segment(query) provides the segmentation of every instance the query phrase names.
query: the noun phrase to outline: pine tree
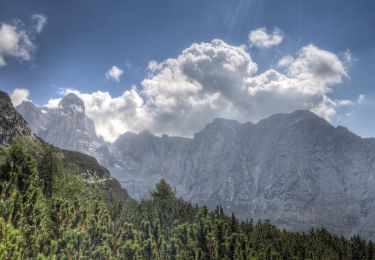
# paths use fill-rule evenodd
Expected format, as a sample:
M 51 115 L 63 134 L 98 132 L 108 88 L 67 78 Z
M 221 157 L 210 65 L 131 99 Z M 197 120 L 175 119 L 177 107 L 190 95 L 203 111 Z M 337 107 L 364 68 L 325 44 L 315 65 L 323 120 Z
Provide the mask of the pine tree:
M 313 229 L 307 233 L 290 232 L 278 229 L 268 221 L 258 221 L 255 226 L 252 220 L 241 222 L 234 215 L 226 217 L 220 204 L 215 211 L 209 211 L 207 207 L 198 207 L 175 197 L 175 192 L 165 180 L 161 180 L 151 193 L 152 199 L 139 202 L 127 201 L 120 214 L 111 212 L 112 207 L 102 194 L 103 189 L 69 173 L 70 169 L 62 165 L 55 167 L 47 162 L 55 161 L 59 165 L 59 160 L 55 153 L 45 153 L 39 163 L 39 172 L 34 158 L 20 145 L 15 145 L 9 149 L 6 161 L 0 167 L 0 259 L 164 259 L 374 259 L 375 246 L 371 241 L 367 242 L 358 236 L 348 239 L 334 235 L 323 229 Z M 50 176 L 53 176 L 51 185 L 47 185 Z M 45 187 L 52 187 L 49 192 Z
M 151 196 L 154 200 L 164 200 L 175 199 L 175 193 L 171 186 L 167 183 L 165 179 L 161 179 L 156 185 L 154 190 L 150 192 Z
M 52 192 L 54 175 L 58 173 L 60 170 L 59 160 L 58 159 L 52 150 L 52 148 L 49 148 L 44 155 L 39 167 L 40 175 L 40 177 L 43 183 L 43 192 L 48 199 L 52 196 Z

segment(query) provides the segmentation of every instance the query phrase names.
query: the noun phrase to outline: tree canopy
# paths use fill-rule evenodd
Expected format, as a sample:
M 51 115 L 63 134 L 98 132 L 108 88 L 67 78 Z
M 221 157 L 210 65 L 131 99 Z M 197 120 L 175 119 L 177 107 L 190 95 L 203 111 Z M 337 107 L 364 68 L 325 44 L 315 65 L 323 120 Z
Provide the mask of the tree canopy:
M 114 203 L 116 196 L 107 193 L 110 185 L 103 185 L 104 180 L 96 183 L 89 182 L 72 172 L 72 164 L 67 168 L 62 162 L 63 158 L 53 150 L 46 149 L 36 156 L 31 154 L 29 150 L 21 145 L 16 145 L 5 151 L 5 159 L 0 167 L 0 259 L 155 259 L 159 260 L 176 259 L 374 259 L 375 247 L 371 241 L 366 241 L 357 236 L 347 239 L 330 233 L 324 229 L 313 229 L 306 233 L 290 232 L 279 229 L 268 221 L 240 221 L 233 215 L 227 216 L 221 207 L 214 211 L 210 211 L 205 207 L 198 207 L 176 197 L 175 191 L 165 180 L 161 180 L 151 192 L 151 199 L 138 202 L 131 200 L 121 203 Z
M 174 199 L 175 197 L 175 193 L 171 186 L 167 183 L 165 179 L 161 179 L 155 186 L 155 189 L 150 192 L 151 196 L 154 200 L 163 200 Z

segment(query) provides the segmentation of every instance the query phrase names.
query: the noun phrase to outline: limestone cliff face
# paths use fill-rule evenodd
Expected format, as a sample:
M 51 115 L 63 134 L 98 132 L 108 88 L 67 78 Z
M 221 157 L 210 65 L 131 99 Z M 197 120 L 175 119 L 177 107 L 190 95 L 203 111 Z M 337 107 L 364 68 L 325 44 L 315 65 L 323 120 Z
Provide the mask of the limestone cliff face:
M 95 157 L 103 164 L 109 164 L 110 159 L 108 159 L 109 153 L 107 148 L 103 140 L 97 137 L 94 123 L 85 113 L 85 106 L 82 100 L 74 94 L 67 94 L 60 102 L 57 108 L 37 107 L 33 103 L 25 101 L 20 105 L 16 107 L 17 111 L 25 118 L 34 133 L 45 141 L 55 146 L 63 149 L 81 152 Z
M 42 134 L 45 129 L 55 129 L 57 138 L 51 140 L 61 140 L 60 146 L 64 146 L 63 141 L 66 136 L 58 130 L 74 131 L 77 127 L 81 130 L 85 130 L 90 129 L 96 131 L 92 122 L 86 125 L 85 121 L 80 125 L 77 123 L 81 120 L 85 120 L 84 110 L 82 110 L 83 102 L 71 96 L 61 102 L 61 107 L 56 111 L 48 111 L 44 108 L 38 108 L 30 102 L 25 102 L 17 108 L 29 119 L 32 124 L 33 128 L 31 129 L 26 121 L 16 110 L 13 105 L 9 96 L 4 92 L 0 91 L 0 145 L 11 145 L 17 138 L 28 139 L 42 150 L 51 146 L 38 138 L 31 132 Z M 61 154 L 64 165 L 75 166 L 69 168 L 70 173 L 79 175 L 85 180 L 90 183 L 94 183 L 102 188 L 105 198 L 112 203 L 124 203 L 130 199 L 126 191 L 122 189 L 118 181 L 112 178 L 109 171 L 98 163 L 95 158 L 79 152 L 60 149 L 54 147 L 50 147 L 57 153 Z M 102 158 L 109 155 L 108 149 L 104 146 L 98 148 L 98 157 Z M 54 115 L 56 117 L 53 122 L 49 122 Z M 73 120 L 70 123 L 68 118 L 64 118 L 64 115 Z M 75 140 L 82 140 L 74 135 Z M 67 128 L 63 128 L 64 122 Z M 86 153 L 92 151 L 88 149 Z M 57 124 L 53 127 L 52 128 L 52 124 Z M 53 115 L 48 113 L 54 113 Z M 60 134 L 64 136 L 58 136 Z
M 248 123 L 242 124 L 234 120 L 216 119 L 191 139 L 165 136 L 157 137 L 148 132 L 138 134 L 126 133 L 110 147 L 118 162 L 110 171 L 128 191 L 131 196 L 142 198 L 148 196 L 148 191 L 159 178 L 164 178 L 176 188 L 178 195 L 192 202 L 213 207 L 220 202 L 228 213 L 233 212 L 241 218 L 270 219 L 273 223 L 291 230 L 306 230 L 310 228 L 323 226 L 336 233 L 346 235 L 359 234 L 366 238 L 375 238 L 375 194 L 375 143 L 373 139 L 362 139 L 341 126 L 336 128 L 309 111 L 298 111 L 288 114 L 278 114 L 254 124 Z
M 8 145 L 15 139 L 21 137 L 30 138 L 34 138 L 32 134 L 31 130 L 28 126 L 26 121 L 18 114 L 14 108 L 9 96 L 4 92 L 0 91 L 0 144 L 4 145 Z

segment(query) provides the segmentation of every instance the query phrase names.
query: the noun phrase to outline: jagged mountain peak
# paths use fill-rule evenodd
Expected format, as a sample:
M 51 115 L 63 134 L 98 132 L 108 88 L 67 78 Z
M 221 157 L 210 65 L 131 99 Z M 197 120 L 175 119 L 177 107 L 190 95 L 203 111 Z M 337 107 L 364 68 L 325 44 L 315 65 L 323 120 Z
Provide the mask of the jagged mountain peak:
M 33 103 L 30 101 L 22 101 L 22 103 L 16 107 L 16 110 L 20 109 L 21 110 L 27 111 L 28 113 L 33 112 L 31 113 L 37 112 L 41 112 L 39 108 Z
M 276 122 L 281 121 L 285 123 L 292 121 L 294 122 L 297 121 L 308 119 L 315 119 L 324 120 L 314 113 L 308 110 L 297 110 L 289 113 L 277 113 L 270 116 L 259 121 L 258 124 L 263 124 L 261 123 L 272 121 Z
M 95 157 L 102 163 L 105 163 L 110 160 L 108 153 L 104 146 L 105 142 L 96 135 L 96 131 L 94 121 L 85 114 L 85 106 L 83 100 L 79 98 L 76 94 L 70 93 L 63 98 L 59 103 L 58 107 L 53 108 L 43 107 L 39 107 L 29 102 L 25 102 L 18 106 L 17 110 L 25 119 L 35 134 L 47 142 L 52 144 L 57 147 L 68 150 L 82 152 Z
M 278 113 L 271 116 L 267 118 L 260 120 L 256 125 L 259 127 L 265 128 L 269 130 L 275 130 L 280 127 L 288 127 L 292 125 L 302 125 L 306 128 L 309 125 L 315 128 L 329 129 L 334 128 L 329 122 L 312 112 L 308 110 L 297 110 L 290 113 Z
M 311 111 L 299 110 L 290 113 L 276 114 L 255 124 L 238 122 L 234 120 L 215 119 L 191 139 L 147 138 L 139 134 L 125 135 L 113 144 L 116 160 L 122 162 L 121 166 L 112 169 L 113 173 L 135 198 L 144 198 L 157 180 L 163 177 L 175 187 L 179 196 L 192 202 L 214 208 L 220 201 L 227 212 L 233 212 L 241 218 L 268 218 L 278 225 L 294 230 L 305 230 L 311 227 L 323 226 L 336 233 L 349 236 L 356 233 L 368 238 L 374 238 L 375 230 L 375 206 L 369 202 L 375 198 L 374 185 L 375 140 L 361 138 L 342 127 L 334 127 Z
M 240 126 L 241 124 L 239 121 L 231 119 L 221 118 L 216 118 L 211 121 L 211 122 L 207 124 L 201 132 L 206 130 L 210 129 L 214 130 L 215 128 L 217 130 L 229 128 L 236 128 Z
M 295 230 L 305 230 L 311 227 L 319 227 L 323 225 L 331 231 L 348 236 L 358 233 L 367 238 L 375 238 L 375 207 L 371 201 L 375 199 L 375 192 L 373 188 L 375 184 L 375 139 L 361 139 L 343 127 L 334 127 L 325 120 L 306 110 L 299 110 L 291 113 L 277 114 L 253 124 L 218 118 L 214 120 L 192 138 L 157 136 L 148 131 L 137 133 L 125 133 L 109 146 L 109 150 L 93 149 L 92 154 L 98 158 L 111 152 L 111 172 L 135 198 L 146 198 L 149 191 L 160 178 L 164 178 L 176 188 L 178 195 L 192 202 L 214 208 L 220 200 L 226 212 L 233 212 L 241 218 L 268 218 L 278 225 Z M 76 149 L 87 153 L 91 149 L 92 138 L 81 130 L 74 133 L 73 129 L 90 129 L 83 125 L 80 114 L 74 114 L 58 117 L 51 113 L 52 122 L 46 124 L 45 139 L 62 146 L 67 144 Z M 62 112 L 59 107 L 56 114 Z M 39 115 L 47 116 L 50 112 Z M 66 137 L 60 138 L 63 132 Z
M 36 107 L 36 105 L 30 101 L 26 100 L 23 100 L 19 106 L 31 106 Z
M 150 130 L 146 129 L 144 131 L 143 129 L 140 133 L 139 131 L 139 135 L 146 137 L 151 137 L 155 136 Z
M 309 110 L 303 109 L 299 110 L 296 110 L 290 113 L 286 113 L 293 117 L 304 118 L 317 118 L 318 116 L 313 112 Z
M 59 103 L 59 107 L 65 110 L 72 112 L 85 113 L 85 106 L 83 100 L 79 98 L 76 94 L 72 93 L 68 93 Z
M 199 139 L 208 137 L 212 137 L 218 135 L 223 135 L 225 136 L 230 135 L 234 135 L 241 126 L 242 124 L 236 120 L 227 119 L 221 118 L 215 118 L 213 121 L 205 126 L 204 129 L 194 134 L 193 140 L 194 139 L 198 138 Z

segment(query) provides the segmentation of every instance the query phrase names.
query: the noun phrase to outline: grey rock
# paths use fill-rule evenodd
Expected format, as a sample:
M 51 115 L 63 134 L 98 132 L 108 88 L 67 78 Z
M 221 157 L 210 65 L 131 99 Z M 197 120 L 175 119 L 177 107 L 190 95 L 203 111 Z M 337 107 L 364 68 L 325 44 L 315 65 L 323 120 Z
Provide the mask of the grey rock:
M 333 127 L 328 122 L 308 111 L 302 110 L 287 114 L 276 114 L 255 124 L 249 123 L 240 123 L 234 120 L 216 119 L 191 138 L 173 137 L 166 135 L 159 137 L 148 131 L 122 134 L 113 144 L 106 144 L 96 136 L 94 123 L 85 114 L 85 108 L 82 101 L 76 96 L 71 95 L 64 98 L 57 109 L 39 108 L 28 102 L 24 102 L 17 109 L 29 123 L 34 133 L 55 146 L 66 149 L 78 151 L 94 156 L 103 165 L 109 168 L 112 176 L 116 177 L 132 198 L 138 199 L 147 198 L 155 183 L 164 178 L 175 187 L 177 194 L 190 202 L 208 206 L 212 209 L 220 202 L 227 213 L 233 212 L 242 219 L 269 219 L 276 225 L 292 230 L 304 231 L 314 227 L 323 227 L 338 234 L 348 236 L 359 234 L 366 239 L 375 239 L 375 170 L 375 138 L 360 138 L 342 126 Z
M 359 234 L 365 238 L 375 239 L 375 178 L 375 140 L 358 137 L 343 127 L 333 127 L 328 122 L 308 111 L 301 110 L 288 114 L 277 114 L 261 121 L 257 124 L 247 123 L 242 124 L 234 120 L 216 119 L 191 139 L 165 136 L 159 137 L 145 131 L 139 134 L 127 133 L 121 136 L 111 147 L 111 152 L 115 155 L 117 164 L 109 170 L 113 174 L 133 197 L 140 199 L 148 197 L 148 192 L 160 178 L 164 178 L 176 188 L 177 195 L 192 202 L 212 208 L 221 203 L 227 213 L 233 212 L 240 218 L 269 219 L 278 226 L 293 230 L 306 230 L 312 227 L 324 227 L 333 232 L 347 236 Z
M 101 164 L 105 165 L 110 164 L 111 160 L 106 143 L 96 135 L 95 126 L 93 120 L 88 117 L 85 113 L 85 107 L 84 103 L 79 97 L 72 93 L 65 96 L 60 102 L 57 108 L 37 107 L 32 103 L 27 101 L 21 102 L 23 103 L 15 108 L 26 120 L 34 133 L 45 141 L 55 146 L 63 149 L 81 152 L 92 156 L 98 159 Z
M 31 130 L 28 126 L 26 121 L 22 117 L 22 116 L 18 114 L 14 108 L 10 98 L 5 92 L 0 91 L 0 145 L 8 145 L 16 139 L 19 138 L 30 138 L 30 139 L 34 138 Z

